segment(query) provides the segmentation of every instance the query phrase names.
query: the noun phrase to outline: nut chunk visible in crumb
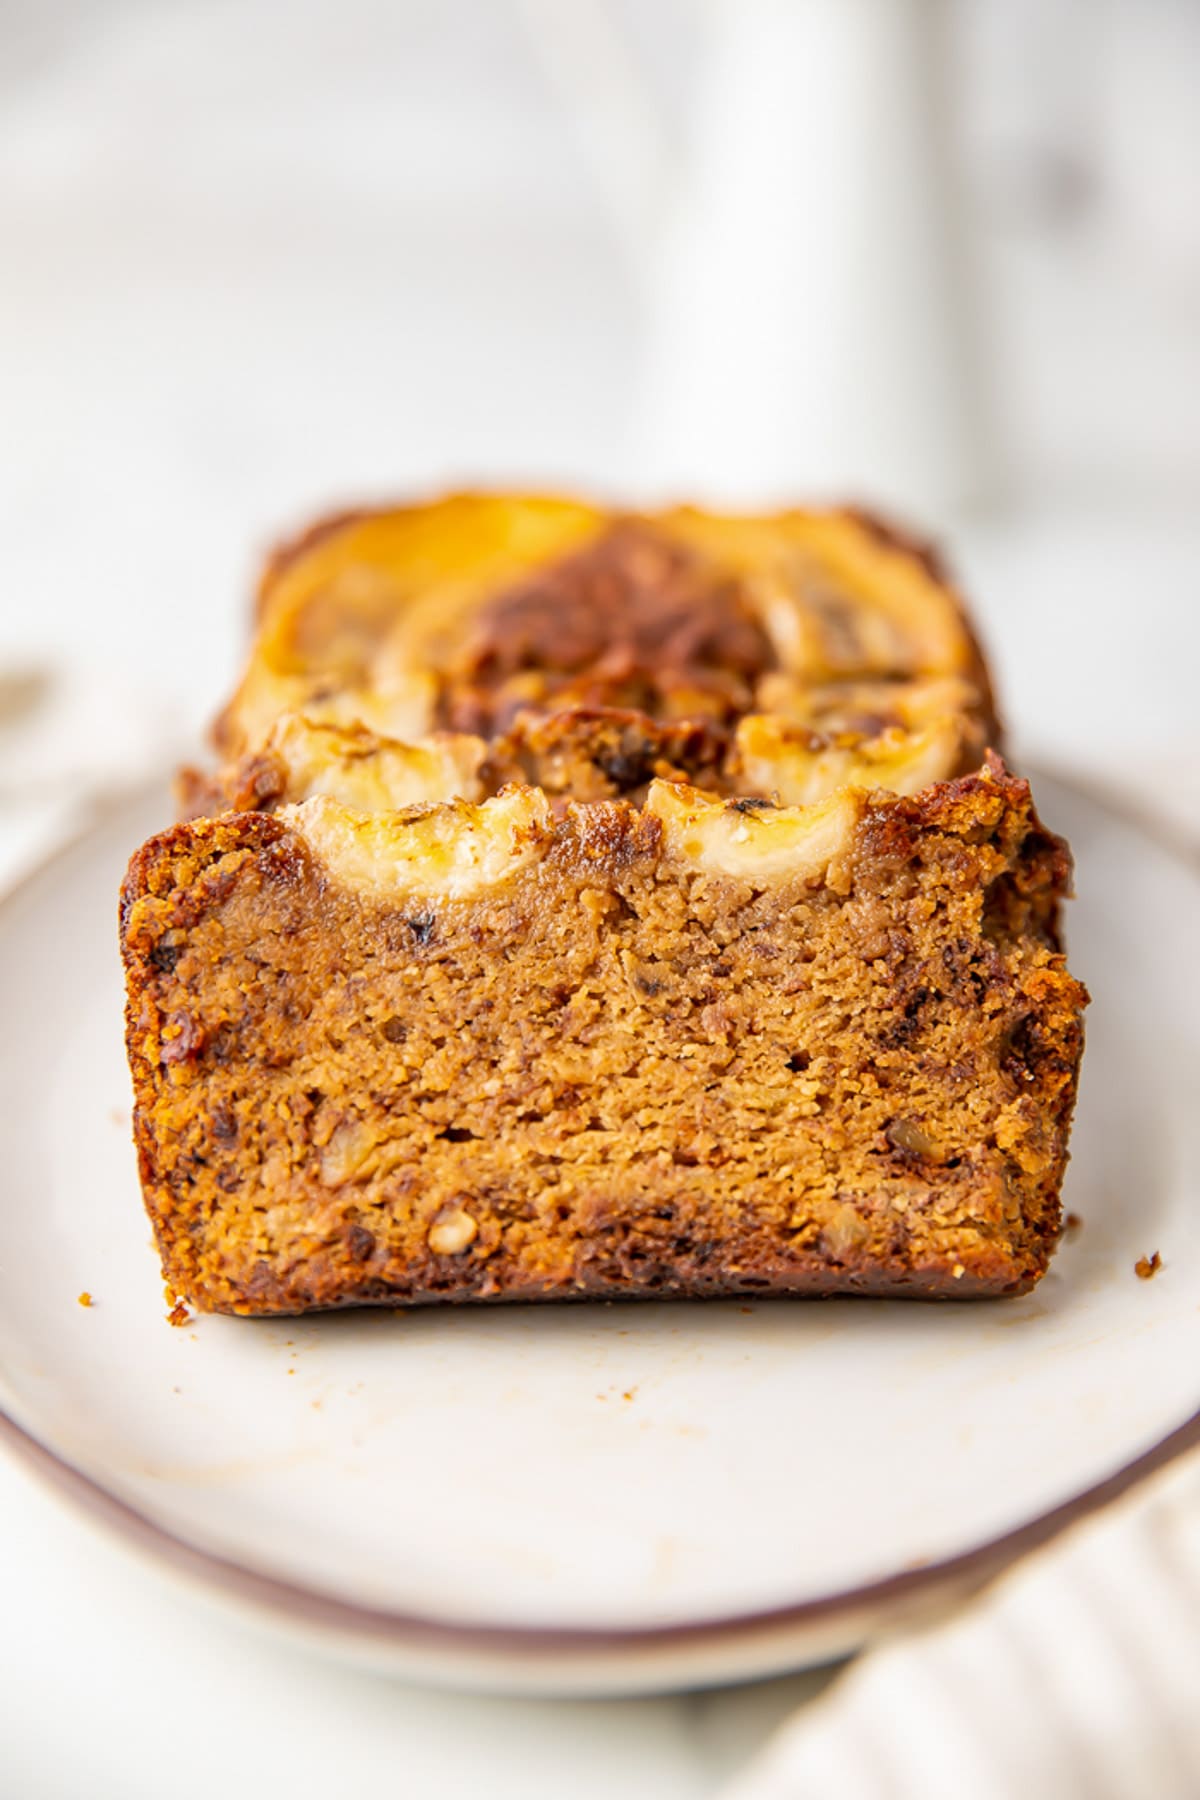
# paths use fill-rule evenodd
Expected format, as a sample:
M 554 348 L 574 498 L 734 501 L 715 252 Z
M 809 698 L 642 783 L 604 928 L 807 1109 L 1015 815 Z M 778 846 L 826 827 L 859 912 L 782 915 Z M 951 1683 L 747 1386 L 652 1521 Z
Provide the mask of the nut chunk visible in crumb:
M 428 1242 L 430 1248 L 436 1255 L 457 1255 L 469 1248 L 479 1233 L 476 1220 L 460 1207 L 450 1207 L 440 1211 L 429 1233 Z
M 1147 1281 L 1153 1278 L 1163 1267 L 1162 1260 L 1159 1252 L 1156 1250 L 1148 1256 L 1141 1256 L 1134 1265 L 1135 1272 L 1139 1279 Z

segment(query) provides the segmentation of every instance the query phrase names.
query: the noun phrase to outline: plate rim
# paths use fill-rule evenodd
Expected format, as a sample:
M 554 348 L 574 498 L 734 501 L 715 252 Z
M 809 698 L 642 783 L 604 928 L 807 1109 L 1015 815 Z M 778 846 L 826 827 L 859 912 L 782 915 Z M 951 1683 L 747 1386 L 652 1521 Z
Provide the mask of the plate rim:
M 1118 1499 L 1200 1445 L 1200 1406 L 1183 1422 L 1111 1474 L 1034 1517 L 963 1551 L 859 1585 L 806 1599 L 686 1621 L 624 1626 L 517 1625 L 449 1618 L 369 1604 L 256 1567 L 197 1544 L 129 1502 L 50 1445 L 0 1404 L 0 1444 L 43 1482 L 128 1545 L 189 1582 L 311 1630 L 402 1652 L 420 1649 L 508 1655 L 524 1662 L 676 1650 L 831 1627 L 867 1612 L 890 1611 L 948 1588 L 976 1589 L 1007 1566 Z M 1141 818 L 1122 794 L 1110 791 L 1101 780 L 1039 763 L 1031 783 L 1041 776 L 1125 824 L 1200 884 L 1200 851 L 1162 820 Z M 102 796 L 73 831 L 0 893 L 0 919 L 25 891 L 126 809 L 162 785 L 156 781 Z
M 861 1613 L 894 1608 L 952 1586 L 972 1590 L 1017 1560 L 1107 1506 L 1200 1444 L 1200 1409 L 1146 1451 L 1098 1483 L 1044 1513 L 961 1553 L 858 1586 L 802 1601 L 682 1622 L 620 1627 L 522 1626 L 453 1619 L 369 1605 L 262 1570 L 194 1544 L 129 1503 L 43 1442 L 0 1407 L 0 1441 L 28 1467 L 92 1518 L 110 1526 L 124 1541 L 191 1581 L 219 1589 L 223 1595 L 323 1633 L 389 1645 L 398 1650 L 448 1648 L 477 1653 L 503 1652 L 529 1659 L 681 1649 L 833 1625 Z

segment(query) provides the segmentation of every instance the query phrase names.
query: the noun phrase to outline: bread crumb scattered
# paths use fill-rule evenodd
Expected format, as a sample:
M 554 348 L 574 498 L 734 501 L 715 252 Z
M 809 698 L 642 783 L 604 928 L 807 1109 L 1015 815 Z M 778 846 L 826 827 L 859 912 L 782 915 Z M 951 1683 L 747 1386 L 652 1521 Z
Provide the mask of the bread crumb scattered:
M 1142 1280 L 1151 1280 L 1163 1267 L 1159 1251 L 1155 1250 L 1149 1257 L 1144 1256 L 1139 1258 L 1134 1266 L 1136 1275 Z
M 1073 1211 L 1067 1213 L 1064 1218 L 1062 1227 L 1063 1235 L 1075 1235 L 1083 1228 L 1083 1219 L 1081 1215 Z
M 190 1321 L 191 1315 L 184 1301 L 179 1298 L 175 1298 L 166 1316 L 167 1321 L 171 1326 L 179 1328 L 186 1326 Z
M 81 1307 L 88 1308 L 92 1308 L 94 1304 L 93 1296 L 89 1291 L 85 1290 L 79 1293 L 78 1297 L 78 1303 Z

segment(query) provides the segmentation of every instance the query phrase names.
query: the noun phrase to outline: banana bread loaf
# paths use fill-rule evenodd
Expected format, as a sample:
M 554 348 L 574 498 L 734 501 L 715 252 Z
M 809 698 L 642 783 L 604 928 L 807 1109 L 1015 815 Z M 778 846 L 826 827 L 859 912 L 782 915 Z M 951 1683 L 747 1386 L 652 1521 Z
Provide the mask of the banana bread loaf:
M 924 548 L 851 511 L 721 519 L 689 510 L 630 517 L 562 500 L 473 497 L 328 521 L 272 560 L 261 586 L 256 641 L 245 677 L 216 730 L 222 766 L 183 778 L 184 821 L 133 856 L 120 909 L 140 1171 L 169 1286 L 199 1308 L 257 1314 L 372 1303 L 760 1292 L 974 1295 L 1024 1292 L 1044 1271 L 1055 1244 L 1086 997 L 1061 957 L 1057 915 L 1071 872 L 1066 847 L 1039 824 L 1027 783 L 1005 770 L 985 667 L 956 596 Z

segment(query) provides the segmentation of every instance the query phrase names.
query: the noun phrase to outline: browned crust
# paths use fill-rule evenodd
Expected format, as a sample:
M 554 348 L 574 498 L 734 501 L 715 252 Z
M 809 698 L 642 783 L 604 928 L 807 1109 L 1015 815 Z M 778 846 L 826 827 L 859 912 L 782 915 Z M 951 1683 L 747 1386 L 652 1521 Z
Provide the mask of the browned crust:
M 530 711 L 519 713 L 507 734 L 493 741 L 479 775 L 486 792 L 495 793 L 508 782 L 525 782 L 542 787 L 548 794 L 586 800 L 622 797 L 640 801 L 652 779 L 682 780 L 711 791 L 724 792 L 728 784 L 726 767 L 731 741 L 728 729 L 707 718 L 662 722 L 637 709 L 606 707 L 571 707 L 546 714 Z
M 269 749 L 249 754 L 214 774 L 187 765 L 178 772 L 173 786 L 177 818 L 186 821 L 227 812 L 272 811 L 288 798 L 289 769 L 283 758 Z
M 575 708 L 633 709 L 661 719 L 698 718 L 728 724 L 752 707 L 755 680 L 776 666 L 774 647 L 734 579 L 719 579 L 684 546 L 674 542 L 651 521 L 616 516 L 587 546 L 546 565 L 481 601 L 455 664 L 443 673 L 438 724 L 486 737 L 507 731 L 529 701 L 553 711 Z

